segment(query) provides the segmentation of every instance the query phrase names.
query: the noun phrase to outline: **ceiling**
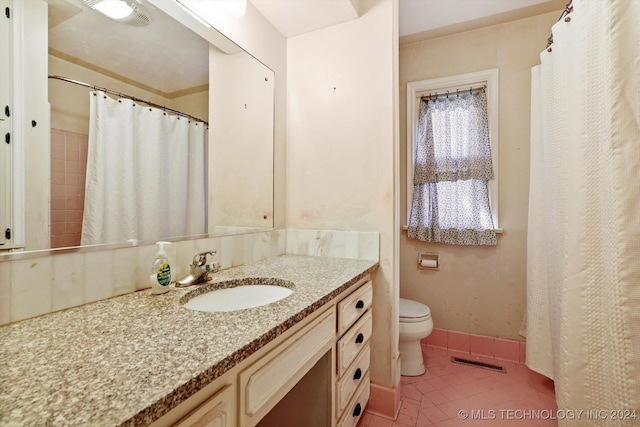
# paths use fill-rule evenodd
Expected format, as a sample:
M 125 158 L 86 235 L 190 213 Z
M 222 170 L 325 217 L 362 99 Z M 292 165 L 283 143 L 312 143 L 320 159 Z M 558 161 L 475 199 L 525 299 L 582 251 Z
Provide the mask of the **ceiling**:
M 208 84 L 208 42 L 167 15 L 146 2 L 140 2 L 140 8 L 150 17 L 150 23 L 146 26 L 137 26 L 125 25 L 105 17 L 100 13 L 88 7 L 80 0 L 46 0 L 49 5 L 49 50 L 52 55 L 97 71 L 167 98 L 178 96 L 186 91 L 194 90 Z M 79 77 L 65 76 L 77 79 Z
M 510 20 L 561 9 L 568 0 L 399 0 L 399 37 L 436 34 L 435 30 L 447 28 L 455 30 L 454 26 L 466 23 L 476 23 L 480 27 Z M 361 9 L 366 6 L 367 0 L 248 0 L 286 37 L 290 37 L 357 18 Z
M 49 45 L 51 54 L 129 82 L 134 85 L 169 98 L 206 86 L 208 82 L 208 44 L 201 38 L 143 0 L 136 0 L 152 22 L 146 27 L 124 25 L 106 18 L 88 7 L 80 0 L 46 0 L 49 4 Z M 480 27 L 523 17 L 563 9 L 565 0 L 399 0 L 399 33 L 402 41 L 412 41 Z M 358 18 L 370 0 L 249 0 L 251 4 L 287 38 Z

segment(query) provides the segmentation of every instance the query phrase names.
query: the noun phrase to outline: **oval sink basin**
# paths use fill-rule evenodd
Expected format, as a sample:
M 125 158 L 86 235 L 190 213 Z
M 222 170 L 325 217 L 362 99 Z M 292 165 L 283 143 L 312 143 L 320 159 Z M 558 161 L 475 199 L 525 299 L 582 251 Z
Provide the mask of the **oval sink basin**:
M 210 284 L 187 294 L 182 298 L 186 300 L 183 304 L 186 308 L 199 311 L 214 312 L 226 312 L 253 308 L 266 305 L 280 300 L 292 294 L 293 283 L 284 280 L 267 278 L 263 279 L 249 278 L 247 279 L 238 279 Z

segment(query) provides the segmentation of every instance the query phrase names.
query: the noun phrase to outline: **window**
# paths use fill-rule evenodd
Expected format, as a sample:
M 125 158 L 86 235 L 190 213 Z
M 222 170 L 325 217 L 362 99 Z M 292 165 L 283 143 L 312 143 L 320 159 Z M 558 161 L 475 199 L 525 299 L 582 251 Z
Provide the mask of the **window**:
M 431 242 L 440 242 L 454 244 L 496 244 L 495 229 L 498 225 L 497 198 L 498 181 L 497 102 L 498 70 L 480 72 L 432 80 L 408 83 L 407 101 L 408 137 L 407 172 L 407 213 L 409 221 L 409 237 Z M 439 94 L 438 100 L 423 100 L 422 96 Z M 461 90 L 467 88 L 485 87 L 484 91 Z M 449 97 L 441 96 L 449 91 Z

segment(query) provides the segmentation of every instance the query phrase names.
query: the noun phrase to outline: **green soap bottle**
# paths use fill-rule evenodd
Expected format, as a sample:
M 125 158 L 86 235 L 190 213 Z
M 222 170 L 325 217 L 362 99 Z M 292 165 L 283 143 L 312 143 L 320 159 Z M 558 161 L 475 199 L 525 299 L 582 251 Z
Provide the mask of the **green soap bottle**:
M 152 290 L 151 293 L 156 295 L 165 293 L 169 291 L 169 285 L 171 282 L 171 270 L 166 252 L 165 251 L 165 246 L 171 244 L 168 242 L 161 241 L 156 243 L 159 249 L 151 267 L 150 282 Z

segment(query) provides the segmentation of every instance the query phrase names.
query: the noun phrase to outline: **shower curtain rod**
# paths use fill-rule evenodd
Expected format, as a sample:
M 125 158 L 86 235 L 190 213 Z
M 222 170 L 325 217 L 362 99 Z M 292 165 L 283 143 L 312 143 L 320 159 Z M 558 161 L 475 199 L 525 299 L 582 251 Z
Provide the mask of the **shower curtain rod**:
M 559 21 L 565 18 L 568 14 L 572 12 L 573 8 L 573 0 L 570 0 L 565 7 L 559 19 L 557 20 Z M 547 44 L 546 49 L 550 52 L 550 47 L 553 43 L 553 33 L 551 33 L 547 41 Z M 565 19 L 570 20 L 570 17 Z
M 481 86 L 473 88 L 473 87 L 458 89 L 454 91 L 448 90 L 440 94 L 437 92 L 434 94 L 429 93 L 429 95 L 421 95 L 421 100 L 427 99 L 427 100 L 440 98 L 445 97 L 449 98 L 449 95 L 454 96 L 459 96 L 459 94 L 463 94 L 467 93 L 471 94 L 473 92 L 483 91 L 484 93 L 486 90 L 486 85 Z
M 121 98 L 129 99 L 135 102 L 143 103 L 149 106 L 154 107 L 173 114 L 184 117 L 194 121 L 200 122 L 208 126 L 208 122 L 185 113 L 163 106 L 125 94 L 105 88 L 102 88 L 98 86 L 56 75 L 48 75 L 48 78 L 59 80 L 90 88 L 94 90 L 99 90 L 109 94 L 115 95 Z

